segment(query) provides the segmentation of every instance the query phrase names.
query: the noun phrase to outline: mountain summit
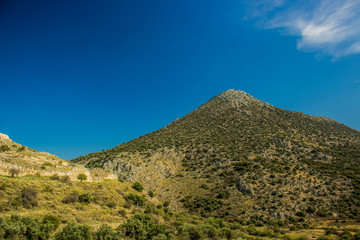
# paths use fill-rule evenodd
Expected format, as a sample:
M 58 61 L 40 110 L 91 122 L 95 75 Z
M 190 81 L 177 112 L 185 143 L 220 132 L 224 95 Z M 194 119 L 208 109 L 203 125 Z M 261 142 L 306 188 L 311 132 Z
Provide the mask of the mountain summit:
M 223 92 L 215 97 L 214 100 L 224 100 L 230 102 L 235 105 L 248 105 L 252 103 L 264 103 L 259 100 L 253 97 L 247 93 L 243 91 L 232 89 L 226 90 L 228 91 Z
M 160 200 L 169 202 L 172 209 L 184 209 L 207 216 L 217 216 L 233 220 L 280 219 L 290 221 L 318 217 L 355 218 L 359 216 L 360 186 L 360 133 L 342 124 L 328 118 L 311 116 L 301 113 L 284 110 L 263 102 L 242 91 L 230 89 L 216 96 L 209 101 L 185 116 L 172 122 L 166 127 L 103 152 L 93 153 L 71 160 L 85 165 L 90 168 L 98 167 L 113 171 L 122 179 L 141 182 L 148 190 L 152 190 Z

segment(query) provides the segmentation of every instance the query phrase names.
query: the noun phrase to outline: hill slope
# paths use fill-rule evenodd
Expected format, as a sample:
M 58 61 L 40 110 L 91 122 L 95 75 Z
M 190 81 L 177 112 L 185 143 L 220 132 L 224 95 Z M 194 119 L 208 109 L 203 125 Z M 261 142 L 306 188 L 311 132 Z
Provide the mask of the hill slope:
M 11 140 L 7 135 L 0 133 L 0 175 L 9 175 L 18 176 L 33 175 L 52 176 L 56 174 L 60 176 L 66 176 L 73 181 L 78 181 L 77 176 L 81 173 L 87 175 L 87 181 L 101 181 L 104 179 L 118 179 L 115 175 L 108 171 L 98 170 L 100 169 L 92 170 L 86 169 L 83 165 L 71 163 L 52 154 L 45 152 L 40 152 L 17 143 Z
M 170 201 L 170 207 L 174 209 L 184 209 L 207 216 L 220 216 L 230 220 L 250 219 L 250 221 L 280 219 L 287 221 L 302 221 L 315 218 L 359 218 L 360 186 L 360 132 L 328 118 L 311 116 L 301 113 L 280 109 L 263 102 L 241 91 L 229 90 L 215 97 L 184 117 L 176 120 L 164 128 L 103 152 L 89 154 L 71 161 L 84 164 L 90 168 L 98 167 L 116 172 L 120 178 L 141 182 L 147 189 L 153 190 L 162 201 Z

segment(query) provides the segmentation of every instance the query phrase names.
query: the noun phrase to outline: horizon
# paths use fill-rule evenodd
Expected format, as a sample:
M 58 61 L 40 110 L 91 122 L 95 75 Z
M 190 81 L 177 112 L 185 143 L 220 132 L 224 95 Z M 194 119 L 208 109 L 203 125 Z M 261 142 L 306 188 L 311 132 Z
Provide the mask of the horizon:
M 360 127 L 360 67 L 360 28 L 356 27 L 360 20 L 356 13 L 360 8 L 359 0 L 351 0 L 344 3 L 332 3 L 328 0 L 323 0 L 322 4 L 292 3 L 286 0 L 269 3 L 258 1 L 240 3 L 236 1 L 222 2 L 213 1 L 151 2 L 142 1 L 124 2 L 71 1 L 53 2 L 39 0 L 35 2 L 3 1 L 0 5 L 0 53 L 0 84 L 0 132 L 6 134 L 16 142 L 39 151 L 49 152 L 67 160 L 90 153 L 108 149 L 164 127 L 176 119 L 184 116 L 215 96 L 229 89 L 241 90 L 260 100 L 282 109 L 304 113 L 308 115 L 328 117 L 359 131 Z M 353 4 L 353 8 L 345 8 L 347 4 Z

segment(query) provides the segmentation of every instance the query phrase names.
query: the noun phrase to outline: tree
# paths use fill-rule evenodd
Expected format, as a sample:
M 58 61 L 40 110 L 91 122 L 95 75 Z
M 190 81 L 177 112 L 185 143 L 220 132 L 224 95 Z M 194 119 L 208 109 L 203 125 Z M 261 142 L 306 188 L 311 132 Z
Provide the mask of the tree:
M 15 178 L 14 177 L 19 175 L 20 171 L 19 170 L 15 168 L 11 168 L 9 171 L 10 175 L 11 173 L 11 177 Z
M 86 181 L 87 179 L 87 175 L 82 173 L 78 175 L 77 178 L 79 180 L 82 182 L 82 181 Z

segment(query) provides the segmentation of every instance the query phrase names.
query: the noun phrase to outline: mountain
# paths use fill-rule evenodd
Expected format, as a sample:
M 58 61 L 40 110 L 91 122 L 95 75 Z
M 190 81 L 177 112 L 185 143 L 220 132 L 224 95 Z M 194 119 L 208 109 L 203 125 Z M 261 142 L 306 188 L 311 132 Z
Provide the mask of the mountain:
M 113 171 L 121 179 L 140 182 L 148 190 L 152 190 L 162 202 L 167 201 L 173 210 L 184 210 L 205 216 L 216 216 L 229 220 L 257 222 L 281 221 L 286 222 L 301 222 L 313 219 L 325 218 L 338 219 L 357 219 L 360 215 L 360 132 L 326 117 L 317 117 L 278 108 L 257 99 L 244 92 L 231 89 L 220 94 L 187 115 L 174 121 L 164 128 L 102 152 L 93 153 L 73 159 L 72 162 L 84 164 L 89 168 L 100 168 Z

